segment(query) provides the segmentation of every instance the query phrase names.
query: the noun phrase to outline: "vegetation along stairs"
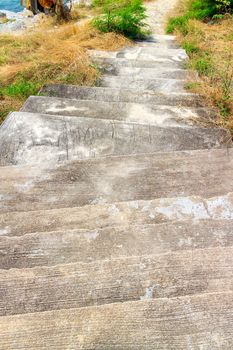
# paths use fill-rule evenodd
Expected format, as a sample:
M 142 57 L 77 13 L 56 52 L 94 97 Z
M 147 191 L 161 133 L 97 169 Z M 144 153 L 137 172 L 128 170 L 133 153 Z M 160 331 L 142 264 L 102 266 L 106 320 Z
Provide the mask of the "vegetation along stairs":
M 117 349 L 121 350 L 152 349 L 233 349 L 233 151 L 229 131 L 214 126 L 215 111 L 206 107 L 202 97 L 188 92 L 183 88 L 190 75 L 183 64 L 187 58 L 185 52 L 178 47 L 172 36 L 154 35 L 147 41 L 114 53 L 94 52 L 94 59 L 101 66 L 103 73 L 96 87 L 83 87 L 63 85 L 44 86 L 43 95 L 30 97 L 21 110 L 10 114 L 0 130 L 0 349 Z

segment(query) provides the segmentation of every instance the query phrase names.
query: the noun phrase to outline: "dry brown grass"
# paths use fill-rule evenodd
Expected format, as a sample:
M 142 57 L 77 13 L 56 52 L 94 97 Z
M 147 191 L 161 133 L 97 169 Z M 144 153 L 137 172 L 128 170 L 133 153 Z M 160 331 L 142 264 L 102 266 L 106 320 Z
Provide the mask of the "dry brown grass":
M 193 69 L 198 69 L 198 65 L 201 60 L 205 60 L 207 64 L 207 72 L 200 72 L 200 78 L 194 87 L 195 91 L 207 97 L 209 104 L 212 104 L 218 108 L 220 112 L 220 117 L 216 122 L 222 126 L 227 127 L 233 130 L 233 22 L 232 18 L 227 18 L 218 23 L 210 25 L 199 21 L 190 21 L 191 28 L 190 33 L 186 36 L 185 41 L 194 43 L 200 50 L 198 53 L 191 54 L 191 58 L 189 66 Z
M 206 97 L 207 103 L 211 106 L 216 107 L 219 112 L 219 118 L 215 121 L 218 125 L 226 127 L 233 131 L 233 17 L 227 14 L 224 19 L 206 22 L 198 20 L 189 20 L 187 34 L 182 34 L 180 30 L 175 31 L 179 41 L 185 48 L 191 44 L 191 49 L 194 48 L 195 50 L 189 52 L 190 61 L 188 67 L 199 72 L 199 78 L 188 85 L 192 91 L 199 93 Z M 172 16 L 182 15 L 186 12 L 187 4 L 187 0 L 183 0 L 179 2 L 177 9 L 173 12 Z
M 93 28 L 86 20 L 83 24 L 78 25 L 73 23 L 54 26 L 55 24 L 46 22 L 37 30 L 31 33 L 26 33 L 22 35 L 0 35 L 0 118 L 3 119 L 10 109 L 14 110 L 21 105 L 27 96 L 38 91 L 43 84 L 50 83 L 68 83 L 80 85 L 94 85 L 98 75 L 98 69 L 92 65 L 87 50 L 95 49 L 102 50 L 115 50 L 131 44 L 128 40 L 122 36 L 112 33 L 104 34 Z

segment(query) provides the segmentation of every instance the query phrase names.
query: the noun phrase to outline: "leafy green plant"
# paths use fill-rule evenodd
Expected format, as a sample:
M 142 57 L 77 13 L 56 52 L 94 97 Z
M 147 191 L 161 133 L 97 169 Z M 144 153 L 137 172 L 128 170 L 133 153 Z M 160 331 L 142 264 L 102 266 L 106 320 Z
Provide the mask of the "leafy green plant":
M 14 97 L 28 97 L 31 95 L 36 94 L 38 87 L 37 85 L 32 82 L 24 80 L 25 79 L 20 79 L 14 83 L 7 86 L 1 89 L 0 93 L 7 96 Z
M 131 39 L 137 39 L 145 37 L 148 33 L 147 26 L 145 22 L 146 17 L 146 11 L 143 5 L 142 0 L 121 0 L 117 1 L 109 0 L 96 0 L 94 4 L 102 7 L 103 13 L 94 19 L 93 23 L 96 28 L 103 32 L 114 32 L 122 34 Z

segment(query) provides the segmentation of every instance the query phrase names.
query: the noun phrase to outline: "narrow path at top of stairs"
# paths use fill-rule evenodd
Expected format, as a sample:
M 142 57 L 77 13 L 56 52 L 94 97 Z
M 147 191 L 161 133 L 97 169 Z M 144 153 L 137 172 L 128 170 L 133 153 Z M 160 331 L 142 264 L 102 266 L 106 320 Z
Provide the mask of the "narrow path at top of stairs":
M 214 349 L 231 350 L 233 346 L 233 156 L 231 136 L 227 130 L 215 127 L 215 111 L 207 107 L 201 96 L 187 92 L 184 87 L 190 73 L 185 69 L 186 53 L 177 44 L 174 37 L 163 33 L 166 14 L 176 4 L 176 0 L 147 2 L 149 22 L 153 30 L 152 36 L 118 52 L 95 51 L 90 53 L 101 69 L 102 74 L 96 87 L 83 87 L 68 85 L 50 85 L 44 87 L 42 96 L 31 96 L 20 111 L 11 113 L 0 129 L 0 349 L 61 350 L 79 349 L 108 350 L 169 350 Z

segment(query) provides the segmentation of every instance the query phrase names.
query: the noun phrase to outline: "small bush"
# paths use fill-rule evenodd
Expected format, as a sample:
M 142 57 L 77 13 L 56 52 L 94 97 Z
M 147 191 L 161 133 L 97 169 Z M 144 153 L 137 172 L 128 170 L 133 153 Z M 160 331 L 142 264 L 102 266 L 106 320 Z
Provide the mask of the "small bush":
M 198 57 L 194 60 L 192 65 L 195 70 L 200 74 L 198 75 L 203 75 L 210 76 L 213 71 L 213 65 L 210 58 L 206 55 L 203 55 Z
M 188 32 L 188 27 L 189 17 L 185 15 L 186 16 L 178 16 L 170 18 L 167 26 L 167 30 L 166 30 L 168 34 L 169 34 L 173 33 L 177 28 L 183 35 L 186 35 Z
M 117 1 L 109 0 L 96 0 L 94 5 L 101 5 L 103 10 L 103 14 L 95 18 L 93 22 L 94 26 L 101 31 L 105 33 L 110 32 L 114 32 L 122 34 L 131 39 L 135 39 L 144 38 L 147 34 L 146 25 L 144 21 L 146 18 L 146 10 L 142 3 L 142 0 L 121 0 Z

